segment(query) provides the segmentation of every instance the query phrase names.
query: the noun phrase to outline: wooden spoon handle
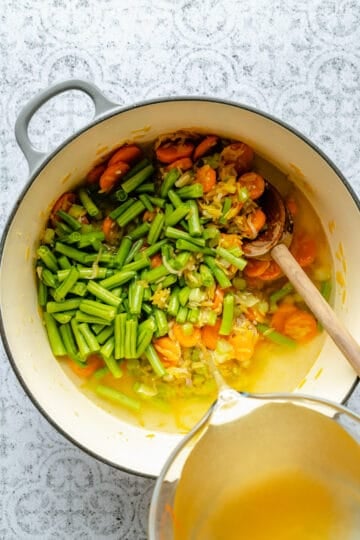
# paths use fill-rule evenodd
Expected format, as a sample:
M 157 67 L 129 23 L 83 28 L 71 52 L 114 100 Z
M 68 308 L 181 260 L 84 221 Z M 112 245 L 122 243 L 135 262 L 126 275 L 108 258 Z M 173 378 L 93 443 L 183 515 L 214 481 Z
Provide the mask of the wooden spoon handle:
M 337 346 L 342 352 L 359 376 L 360 374 L 360 347 L 353 337 L 338 318 L 332 309 L 315 286 L 284 244 L 279 244 L 271 250 L 272 257 L 280 267 L 311 310 L 326 330 Z

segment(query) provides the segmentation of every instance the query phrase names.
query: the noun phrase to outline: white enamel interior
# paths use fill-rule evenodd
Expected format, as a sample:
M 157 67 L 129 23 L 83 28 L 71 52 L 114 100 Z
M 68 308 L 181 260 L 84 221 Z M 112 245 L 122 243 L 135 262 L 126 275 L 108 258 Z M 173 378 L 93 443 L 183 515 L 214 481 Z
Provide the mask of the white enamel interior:
M 63 147 L 40 172 L 22 199 L 8 231 L 4 247 L 0 280 L 0 294 L 3 323 L 8 349 L 28 391 L 57 426 L 83 447 L 114 464 L 142 474 L 158 475 L 169 453 L 180 440 L 181 435 L 160 433 L 149 439 L 147 430 L 125 423 L 101 409 L 81 393 L 67 377 L 52 355 L 38 312 L 34 273 L 34 251 L 50 205 L 61 193 L 75 185 L 89 168 L 96 156 L 126 139 L 142 136 L 142 140 L 152 140 L 159 134 L 181 128 L 199 128 L 247 141 L 261 154 L 294 177 L 294 165 L 300 169 L 303 176 L 298 176 L 298 184 L 320 215 L 332 249 L 335 270 L 344 273 L 346 285 L 346 297 L 344 302 L 343 288 L 337 285 L 333 300 L 336 312 L 356 338 L 360 341 L 360 327 L 358 321 L 360 310 L 360 288 L 357 281 L 360 264 L 359 240 L 357 234 L 360 229 L 360 214 L 350 194 L 331 166 L 310 146 L 296 135 L 274 121 L 256 113 L 231 105 L 208 101 L 183 100 L 147 104 L 134 109 L 118 113 L 89 128 Z M 328 337 L 321 354 L 300 391 L 341 402 L 357 379 L 353 371 Z M 338 255 L 341 242 L 347 267 Z M 334 230 L 330 234 L 328 223 L 335 221 Z

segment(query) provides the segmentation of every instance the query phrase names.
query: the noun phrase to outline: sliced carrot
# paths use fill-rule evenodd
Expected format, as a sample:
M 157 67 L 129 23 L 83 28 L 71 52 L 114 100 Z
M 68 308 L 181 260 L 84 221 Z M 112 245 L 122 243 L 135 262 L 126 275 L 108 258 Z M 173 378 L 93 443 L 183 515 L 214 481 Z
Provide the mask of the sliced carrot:
M 264 193 L 265 187 L 265 183 L 264 179 L 260 174 L 253 172 L 249 172 L 241 175 L 238 179 L 238 181 L 241 185 L 241 186 L 246 188 L 249 194 L 249 197 L 253 200 L 257 199 Z
M 293 313 L 289 314 L 284 323 L 283 332 L 284 334 L 293 339 L 299 343 L 306 343 L 313 339 L 318 333 L 318 329 L 316 320 L 312 314 L 298 309 Z
M 107 216 L 104 220 L 102 224 L 102 230 L 105 236 L 105 240 L 110 243 L 113 243 L 117 235 L 119 228 L 116 222 L 109 216 Z
M 211 350 L 215 350 L 216 348 L 219 337 L 219 331 L 221 324 L 221 319 L 217 319 L 217 323 L 213 326 L 207 325 L 201 328 L 201 338 L 202 342 L 205 346 L 207 348 Z
M 229 336 L 228 341 L 232 346 L 234 350 L 234 356 L 238 361 L 243 362 L 249 361 L 254 352 L 255 345 L 257 340 L 256 334 L 249 329 L 243 328 L 237 331 Z
M 270 260 L 248 259 L 247 265 L 243 271 L 244 275 L 248 277 L 258 277 L 266 271 L 269 267 L 271 262 Z
M 288 302 L 284 302 L 279 305 L 277 310 L 272 317 L 271 321 L 271 325 L 277 332 L 284 333 L 284 325 L 286 320 L 288 316 L 296 312 L 297 310 L 296 306 L 292 303 Z
M 210 136 L 205 137 L 196 147 L 194 153 L 194 159 L 195 161 L 201 157 L 206 154 L 216 145 L 218 141 L 218 137 L 210 135 Z
M 128 171 L 129 171 L 130 167 L 127 163 L 120 161 L 106 168 L 106 169 L 101 176 L 99 182 L 100 187 L 102 191 L 107 192 L 111 190 Z
M 227 163 L 234 163 L 235 168 L 238 174 L 244 173 L 250 169 L 254 158 L 254 153 L 251 147 L 245 143 L 241 142 L 237 142 L 229 145 L 224 148 L 221 154 L 222 159 Z
M 216 171 L 208 165 L 204 165 L 197 170 L 196 177 L 196 182 L 200 183 L 203 187 L 204 194 L 210 191 L 216 184 Z
M 211 306 L 213 310 L 215 310 L 223 305 L 224 294 L 223 290 L 218 287 L 215 290 L 214 298 L 213 301 L 212 306 Z
M 301 267 L 306 267 L 313 263 L 315 259 L 317 250 L 315 240 L 306 233 L 302 233 L 302 234 L 294 238 L 290 250 L 293 255 Z
M 150 258 L 150 259 L 151 265 L 150 263 L 151 268 L 153 268 L 158 267 L 162 265 L 162 257 L 159 253 L 154 255 Z
M 98 182 L 101 176 L 106 169 L 106 165 L 102 164 L 95 166 L 94 168 L 90 170 L 86 177 L 86 183 L 89 184 L 94 184 Z
M 267 268 L 262 274 L 258 276 L 261 280 L 265 281 L 269 281 L 274 280 L 280 278 L 283 274 L 282 270 L 281 269 L 278 264 L 274 261 L 270 261 L 270 265 Z
M 181 158 L 171 163 L 167 166 L 166 170 L 170 170 L 174 168 L 177 168 L 181 170 L 181 171 L 185 171 L 191 169 L 193 165 L 193 161 L 188 157 L 184 157 L 186 158 Z
M 264 226 L 266 222 L 266 216 L 264 212 L 259 208 L 258 208 L 252 212 L 249 216 L 248 219 L 257 232 L 259 232 Z
M 179 343 L 167 336 L 164 336 L 153 341 L 153 345 L 160 356 L 162 361 L 166 364 L 175 365 L 178 363 L 181 357 L 181 349 Z
M 104 366 L 104 362 L 101 356 L 96 354 L 92 354 L 87 357 L 86 363 L 83 367 L 78 364 L 70 358 L 66 359 L 69 366 L 76 375 L 82 378 L 88 378 L 96 371 L 100 368 Z
M 292 217 L 296 216 L 298 209 L 296 201 L 294 197 L 292 196 L 288 196 L 285 202 L 286 206 L 290 213 Z
M 130 164 L 139 159 L 142 155 L 142 151 L 135 143 L 130 145 L 124 145 L 113 154 L 108 163 L 108 167 L 119 162 L 124 162 Z
M 61 210 L 67 213 L 70 208 L 76 201 L 76 197 L 75 193 L 71 192 L 66 192 L 57 199 L 52 208 L 50 215 L 50 219 L 54 226 L 59 219 L 60 219 L 57 215 L 57 211 Z
M 190 142 L 185 142 L 176 144 L 170 143 L 166 143 L 160 146 L 156 149 L 156 153 L 157 159 L 163 163 L 172 163 L 177 160 L 182 158 L 191 157 L 192 153 L 194 149 L 194 144 Z
M 184 347 L 192 347 L 199 343 L 201 336 L 200 329 L 193 326 L 193 331 L 189 336 L 184 333 L 182 325 L 175 323 L 173 326 L 173 330 L 174 336 L 180 345 Z

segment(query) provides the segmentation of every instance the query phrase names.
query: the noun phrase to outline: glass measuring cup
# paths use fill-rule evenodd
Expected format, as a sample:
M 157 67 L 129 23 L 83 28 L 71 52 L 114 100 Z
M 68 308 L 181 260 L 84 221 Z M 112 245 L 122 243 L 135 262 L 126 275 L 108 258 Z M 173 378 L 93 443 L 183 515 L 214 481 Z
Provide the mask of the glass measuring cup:
M 263 395 L 239 393 L 224 386 L 220 391 L 217 401 L 169 457 L 157 481 L 151 502 L 149 520 L 149 540 L 209 540 L 221 538 L 251 538 L 255 540 L 274 538 L 311 539 L 346 539 L 358 538 L 360 531 L 360 416 L 335 403 L 301 394 L 273 394 Z

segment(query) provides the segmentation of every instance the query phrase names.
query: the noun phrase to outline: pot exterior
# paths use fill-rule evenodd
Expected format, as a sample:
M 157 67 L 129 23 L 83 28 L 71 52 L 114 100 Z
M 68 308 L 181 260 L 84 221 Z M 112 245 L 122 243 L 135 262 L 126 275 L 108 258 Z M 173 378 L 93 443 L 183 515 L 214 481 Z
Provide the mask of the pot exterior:
M 334 309 L 356 339 L 360 342 L 360 328 L 357 323 L 360 309 L 360 289 L 357 284 L 357 271 L 360 266 L 360 253 L 356 231 L 360 229 L 360 214 L 354 197 L 346 186 L 340 174 L 321 153 L 300 136 L 277 121 L 253 110 L 233 104 L 204 99 L 175 99 L 143 104 L 127 110 L 117 110 L 97 121 L 71 139 L 52 155 L 38 171 L 20 200 L 8 226 L 3 242 L 0 282 L 2 329 L 5 345 L 14 368 L 27 391 L 37 405 L 56 426 L 77 444 L 94 455 L 116 466 L 145 475 L 157 476 L 169 454 L 182 437 L 178 434 L 153 433 L 116 418 L 98 406 L 79 391 L 54 359 L 38 312 L 34 270 L 35 249 L 52 204 L 64 191 L 72 189 L 86 174 L 94 160 L 122 143 L 131 140 L 145 143 L 164 133 L 186 128 L 219 134 L 244 141 L 252 146 L 258 154 L 280 168 L 303 192 L 319 215 L 331 248 L 335 273 L 337 279 L 333 303 Z M 356 381 L 356 375 L 332 342 L 327 338 L 321 354 L 301 386 L 301 392 L 339 402 L 343 401 Z

